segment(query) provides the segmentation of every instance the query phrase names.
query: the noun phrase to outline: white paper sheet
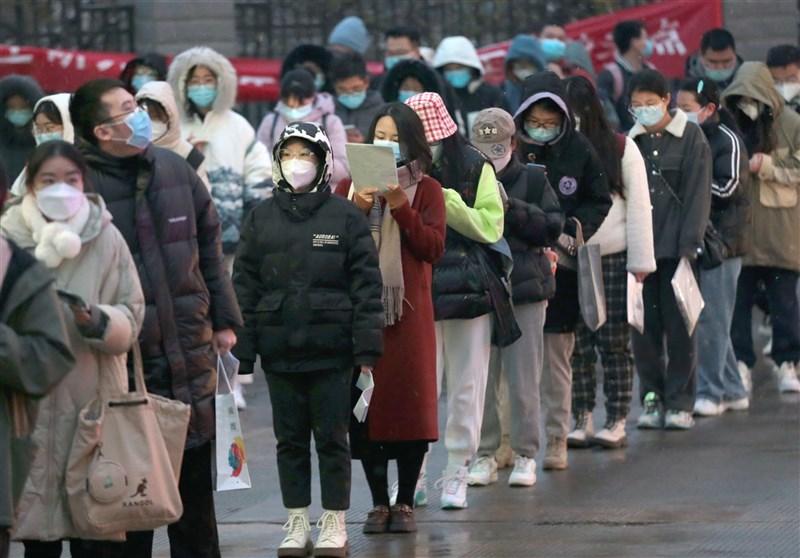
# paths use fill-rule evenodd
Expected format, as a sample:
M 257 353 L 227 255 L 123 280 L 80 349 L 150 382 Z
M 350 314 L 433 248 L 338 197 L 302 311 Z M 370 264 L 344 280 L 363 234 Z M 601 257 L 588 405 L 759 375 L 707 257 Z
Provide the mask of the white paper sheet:
M 365 372 L 361 372 L 355 386 L 362 390 L 362 392 L 353 410 L 354 415 L 359 422 L 365 422 L 374 387 L 374 380 L 371 371 L 367 371 Z
M 380 194 L 388 190 L 387 184 L 398 184 L 397 170 L 393 151 L 391 147 L 380 145 L 347 143 L 345 147 L 354 189 L 357 193 L 368 188 L 377 188 Z

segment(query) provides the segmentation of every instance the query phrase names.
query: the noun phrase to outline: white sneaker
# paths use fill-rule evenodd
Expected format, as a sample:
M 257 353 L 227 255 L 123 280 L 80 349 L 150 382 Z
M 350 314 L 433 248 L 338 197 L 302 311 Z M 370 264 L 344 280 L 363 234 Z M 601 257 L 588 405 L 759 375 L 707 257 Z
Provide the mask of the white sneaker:
M 468 470 L 466 466 L 452 465 L 448 465 L 442 477 L 436 483 L 436 488 L 442 488 L 441 501 L 441 509 L 462 509 L 467 508 L 467 480 Z
M 752 392 L 752 373 L 750 369 L 743 361 L 738 361 L 737 365 L 740 377 L 744 388 L 747 394 L 750 395 Z
M 605 448 L 616 449 L 627 445 L 627 438 L 625 430 L 626 420 L 623 418 L 613 422 L 607 421 L 603 429 L 596 434 L 593 439 L 595 443 Z
M 321 529 L 314 550 L 314 557 L 320 557 L 346 558 L 349 553 L 349 546 L 346 529 L 344 511 L 336 511 L 324 510 L 323 514 L 317 523 L 317 527 Z
M 419 473 L 414 495 L 414 508 L 426 506 L 428 502 L 427 497 L 427 473 L 423 470 Z M 397 502 L 397 498 L 399 489 L 399 485 L 396 480 L 392 485 L 390 491 L 390 506 L 395 506 Z
M 592 413 L 587 411 L 582 411 L 576 417 L 574 429 L 567 435 L 567 445 L 571 448 L 588 448 L 594 435 L 594 428 L 592 420 Z
M 706 417 L 717 416 L 721 415 L 725 410 L 722 404 L 703 398 L 698 398 L 695 403 L 693 411 L 693 415 Z
M 244 410 L 248 407 L 244 396 L 243 389 L 241 385 L 237 380 L 234 385 L 233 390 L 234 400 L 238 410 Z
M 792 392 L 800 392 L 800 381 L 797 376 L 796 365 L 792 362 L 785 362 L 777 369 L 777 373 L 779 382 L 779 390 L 781 393 Z
M 762 350 L 762 355 L 765 356 L 771 356 L 772 352 L 772 348 L 773 340 L 771 336 L 768 341 Z
M 526 487 L 534 485 L 536 481 L 536 463 L 534 459 L 520 455 L 516 455 L 514 468 L 508 480 L 508 485 L 512 487 Z
M 482 456 L 477 459 L 475 463 L 470 469 L 467 479 L 467 483 L 471 486 L 485 486 L 497 482 L 498 476 L 498 466 L 494 456 Z
M 694 421 L 692 417 L 692 414 L 686 411 L 670 410 L 665 412 L 664 428 L 670 430 L 690 430 L 694 425 Z
M 736 400 L 722 401 L 723 411 L 745 411 L 749 409 L 749 399 L 746 397 Z
M 308 517 L 308 508 L 299 508 L 297 509 L 287 509 L 288 515 L 288 519 L 282 528 L 288 533 L 277 550 L 277 557 L 305 557 L 310 556 L 313 550 L 313 545 L 311 539 L 311 529 Z

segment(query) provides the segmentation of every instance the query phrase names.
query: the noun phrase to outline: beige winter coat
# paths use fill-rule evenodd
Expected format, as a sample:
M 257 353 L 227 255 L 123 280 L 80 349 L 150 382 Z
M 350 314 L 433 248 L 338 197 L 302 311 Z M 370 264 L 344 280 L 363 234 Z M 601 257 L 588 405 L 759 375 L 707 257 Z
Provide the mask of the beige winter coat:
M 55 540 L 80 536 L 73 527 L 68 507 L 65 488 L 66 465 L 80 410 L 95 396 L 101 374 L 104 381 L 127 390 L 126 353 L 137 338 L 144 314 L 144 300 L 136 268 L 123 237 L 114 226 L 102 198 L 89 194 L 90 208 L 88 218 L 80 233 L 81 247 L 77 257 L 63 260 L 53 271 L 57 288 L 79 295 L 89 304 L 97 305 L 107 316 L 107 326 L 101 339 L 82 338 L 72 318 L 72 312 L 65 306 L 64 311 L 76 365 L 61 383 L 41 401 L 33 436 L 38 448 L 18 506 L 17 523 L 13 535 L 15 539 Z M 32 218 L 24 213 L 35 210 L 35 204 L 24 204 L 25 196 L 11 203 L 0 221 L 0 233 L 35 254 L 36 243 L 30 223 Z
M 757 175 L 752 175 L 752 186 L 749 191 L 752 214 L 752 223 L 748 231 L 751 235 L 751 252 L 743 257 L 743 266 L 775 267 L 800 272 L 800 116 L 792 110 L 786 110 L 783 100 L 777 92 L 774 82 L 766 65 L 759 62 L 745 62 L 739 69 L 733 82 L 723 93 L 723 103 L 732 109 L 742 96 L 750 97 L 768 106 L 773 112 L 773 131 L 778 144 L 772 153 L 764 154 L 761 167 Z

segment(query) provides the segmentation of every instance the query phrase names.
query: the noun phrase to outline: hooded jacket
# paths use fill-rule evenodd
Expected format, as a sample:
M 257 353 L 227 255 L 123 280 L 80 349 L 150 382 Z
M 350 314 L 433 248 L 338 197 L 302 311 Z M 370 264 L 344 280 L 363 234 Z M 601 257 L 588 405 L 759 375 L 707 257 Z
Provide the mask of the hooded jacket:
M 173 90 L 181 117 L 182 134 L 203 152 L 208 179 L 222 226 L 223 253 L 230 254 L 235 250 L 241 224 L 246 208 L 269 195 L 271 170 L 271 160 L 265 146 L 256 140 L 254 130 L 244 117 L 232 110 L 236 99 L 237 85 L 237 74 L 228 59 L 208 47 L 195 47 L 184 52 L 176 57 L 169 68 L 168 81 Z M 192 107 L 186 96 L 187 80 L 192 69 L 198 65 L 207 66 L 217 77 L 217 96 L 210 111 L 202 118 Z
M 800 271 L 800 115 L 791 110 L 787 110 L 782 99 L 775 88 L 774 82 L 765 64 L 758 62 L 745 62 L 739 69 L 733 82 L 722 94 L 723 104 L 731 110 L 742 96 L 753 98 L 773 113 L 773 132 L 776 139 L 776 147 L 773 152 L 764 154 L 761 167 L 757 174 L 751 174 L 750 201 L 752 216 L 752 225 L 747 230 L 752 249 L 743 259 L 743 265 L 774 267 Z
M 276 187 L 273 197 L 258 204 L 245 220 L 234 264 L 234 284 L 245 322 L 233 351 L 241 363 L 240 373 L 251 373 L 257 354 L 261 357 L 262 366 L 267 372 L 296 373 L 337 369 L 350 371 L 352 366 L 375 365 L 382 352 L 383 305 L 381 301 L 382 287 L 377 251 L 364 214 L 353 204 L 341 197 L 332 195 L 330 187 L 332 152 L 324 132 L 316 123 L 291 123 L 281 134 L 272 152 L 277 160 L 280 148 L 290 139 L 297 138 L 312 144 L 318 159 L 318 173 L 309 192 L 297 193 L 283 177 L 280 163 L 274 166 L 273 177 Z
M 143 55 L 138 56 L 127 63 L 121 73 L 119 79 L 125 84 L 127 89 L 132 95 L 136 95 L 137 91 L 133 87 L 131 82 L 135 74 L 136 67 L 140 65 L 146 66 L 155 70 L 157 75 L 156 78 L 157 81 L 164 81 L 167 77 L 167 60 L 165 56 L 157 53 L 148 53 Z
M 513 76 L 512 66 L 514 61 L 521 60 L 525 60 L 533 64 L 537 72 L 545 69 L 546 65 L 543 52 L 538 39 L 530 35 L 524 34 L 520 34 L 514 38 L 506 54 L 504 65 L 506 78 L 502 86 L 502 90 L 505 95 L 509 111 L 513 113 L 517 110 L 522 101 L 522 82 Z
M 442 97 L 448 112 L 454 121 L 458 122 L 458 104 L 453 90 L 433 68 L 421 61 L 408 59 L 397 62 L 385 76 L 381 86 L 381 93 L 385 102 L 394 102 L 398 100 L 401 83 L 408 77 L 414 77 L 420 82 L 425 92 L 437 93 Z
M 674 116 L 664 130 L 650 133 L 638 121 L 628 134 L 635 141 L 644 157 L 647 171 L 652 209 L 656 260 L 686 257 L 692 262 L 702 250 L 704 234 L 710 217 L 712 170 L 713 163 L 710 148 L 699 126 L 689 122 L 687 116 L 678 108 L 669 112 Z
M 68 93 L 62 93 L 41 97 L 34 107 L 34 115 L 37 108 L 44 102 L 49 101 L 53 103 L 58 110 L 61 117 L 63 129 L 62 134 L 62 140 L 70 143 L 74 143 L 74 128 L 71 122 L 69 110 L 69 103 L 72 95 Z M 22 170 L 12 186 L 11 190 L 11 194 L 15 196 L 21 196 L 26 193 L 25 178 L 26 166 Z
M 461 64 L 468 67 L 472 70 L 472 78 L 465 88 L 453 88 L 457 102 L 457 123 L 460 131 L 465 137 L 469 137 L 473 123 L 478 112 L 486 108 L 495 107 L 506 109 L 506 104 L 501 89 L 483 82 L 485 69 L 472 42 L 464 36 L 445 37 L 439 45 L 435 54 L 433 65 L 440 73 L 445 81 L 444 72 L 444 66 L 451 63 Z
M 324 92 L 330 94 L 334 93 L 333 85 L 329 77 L 330 70 L 333 60 L 333 53 L 326 48 L 322 46 L 311 44 L 303 44 L 296 47 L 286 56 L 281 67 L 280 78 L 282 79 L 287 72 L 301 66 L 303 62 L 310 61 L 317 65 L 321 70 L 324 77 L 324 83 L 321 88 L 317 88 L 318 92 Z
M 377 91 L 371 90 L 367 90 L 367 95 L 362 105 L 355 109 L 350 109 L 341 104 L 337 99 L 335 102 L 335 113 L 341 120 L 344 126 L 355 126 L 365 138 L 368 133 L 370 126 L 376 114 L 383 106 L 385 102 L 381 95 Z
M 145 296 L 146 312 L 139 340 L 143 359 L 145 379 L 148 391 L 192 405 L 192 410 L 186 448 L 196 447 L 215 439 L 214 403 L 217 361 L 211 345 L 213 332 L 238 327 L 241 319 L 228 273 L 224 266 L 220 242 L 220 223 L 215 206 L 206 187 L 184 159 L 172 151 L 149 145 L 140 155 L 127 158 L 113 157 L 80 138 L 77 143 L 89 167 L 88 180 L 105 201 L 134 257 Z
M 32 109 L 42 96 L 43 92 L 35 80 L 27 76 L 12 74 L 0 79 L 0 140 L 0 157 L 5 165 L 9 177 L 17 176 L 23 169 L 31 152 L 35 149 L 36 143 L 32 131 L 32 121 L 22 127 L 16 127 L 5 116 L 7 98 L 17 95 L 25 98 Z
M 707 75 L 706 69 L 702 62 L 700 53 L 696 53 L 686 59 L 685 66 L 685 70 L 686 78 L 689 79 L 695 78 L 710 79 Z M 744 60 L 737 54 L 736 59 L 736 63 L 734 72 L 732 76 L 726 80 L 721 82 L 714 81 L 720 91 L 722 91 L 727 88 L 734 80 L 739 69 L 744 62 Z
M 312 105 L 312 112 L 302 120 L 322 126 L 332 150 L 333 162 L 331 169 L 332 177 L 331 182 L 336 184 L 340 181 L 349 178 L 350 172 L 345 149 L 347 138 L 342 120 L 335 114 L 333 97 L 327 93 L 317 93 Z M 265 116 L 260 125 L 257 132 L 258 141 L 274 152 L 274 147 L 281 134 L 290 122 L 279 112 L 275 110 Z M 271 163 L 274 176 L 274 169 L 278 162 L 273 159 Z
M 167 116 L 167 131 L 160 137 L 153 137 L 153 145 L 173 151 L 188 161 L 209 189 L 211 189 L 205 167 L 205 156 L 187 140 L 182 136 L 180 118 L 172 87 L 166 81 L 152 81 L 147 83 L 135 94 L 136 103 L 149 100 L 157 102 L 164 110 Z
M 31 436 L 33 425 L 29 413 L 35 414 L 40 399 L 52 390 L 75 365 L 60 305 L 55 291 L 53 274 L 28 253 L 9 240 L 10 256 L 6 273 L 0 282 L 0 527 L 8 528 L 14 523 L 15 507 L 27 477 L 35 446 Z
M 89 208 L 88 218 L 80 233 L 81 247 L 77 257 L 65 260 L 53 270 L 56 288 L 78 295 L 89 304 L 97 307 L 106 317 L 106 328 L 99 337 L 87 337 L 78 329 L 66 304 L 62 306 L 71 346 L 76 362 L 63 381 L 39 403 L 32 440 L 42 451 L 36 452 L 18 507 L 14 535 L 17 539 L 57 540 L 81 535 L 72 525 L 66 494 L 63 489 L 68 459 L 80 411 L 94 398 L 102 380 L 103 384 L 114 390 L 127 390 L 126 355 L 137 338 L 144 315 L 144 300 L 136 268 L 124 239 L 111 222 L 111 217 L 99 195 L 88 194 Z M 0 221 L 1 233 L 32 254 L 38 245 L 37 232 L 30 224 L 38 211 L 35 203 L 25 203 L 27 195 L 12 202 Z

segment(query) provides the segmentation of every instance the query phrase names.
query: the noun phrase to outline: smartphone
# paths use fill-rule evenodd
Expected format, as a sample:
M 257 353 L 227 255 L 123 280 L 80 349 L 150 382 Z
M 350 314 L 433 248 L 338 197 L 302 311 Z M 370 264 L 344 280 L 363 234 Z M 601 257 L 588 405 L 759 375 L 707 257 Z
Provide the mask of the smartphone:
M 65 291 L 57 288 L 57 295 L 66 303 L 70 306 L 89 312 L 89 308 L 88 304 L 79 295 Z

